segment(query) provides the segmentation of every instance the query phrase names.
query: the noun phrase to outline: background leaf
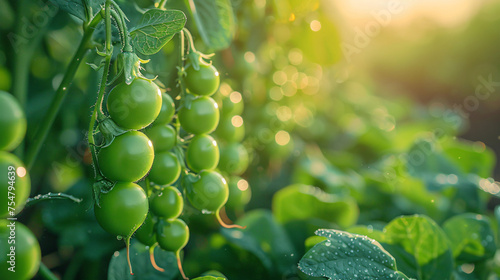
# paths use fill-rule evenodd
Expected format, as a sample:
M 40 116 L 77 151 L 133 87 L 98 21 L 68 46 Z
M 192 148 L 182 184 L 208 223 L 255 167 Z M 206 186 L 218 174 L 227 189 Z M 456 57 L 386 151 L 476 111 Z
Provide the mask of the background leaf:
M 185 24 L 186 20 L 186 16 L 182 11 L 174 10 L 168 10 L 152 9 L 144 13 L 141 19 L 136 26 L 130 33 L 133 44 L 136 50 L 145 55 L 151 55 L 156 53 L 167 43 L 168 43 L 177 32 L 181 31 Z
M 301 220 L 311 218 L 319 218 L 337 224 L 342 227 L 348 227 L 354 224 L 357 220 L 359 210 L 355 201 L 350 197 L 343 198 L 330 194 L 324 192 L 320 189 L 312 186 L 304 185 L 292 185 L 278 191 L 273 198 L 273 212 L 278 222 L 283 223 L 295 220 Z
M 229 46 L 233 39 L 236 27 L 236 22 L 230 0 L 214 0 L 210 1 L 202 0 L 189 0 L 190 8 L 194 18 L 199 33 L 205 44 L 210 48 L 214 50 L 219 50 L 227 48 Z
M 421 280 L 436 280 L 449 279 L 453 268 L 453 260 L 451 251 L 448 245 L 448 240 L 442 229 L 431 219 L 425 216 L 415 215 L 413 216 L 404 216 L 393 220 L 384 228 L 385 236 L 385 242 L 389 245 L 384 247 L 398 259 L 406 259 L 410 258 L 406 268 L 400 267 L 403 272 L 411 277 L 415 277 Z M 407 270 L 412 266 L 411 271 Z
M 245 217 L 236 223 L 247 226 L 246 230 L 228 229 L 222 230 L 222 234 L 232 243 L 242 248 L 251 252 L 256 255 L 270 272 L 274 272 L 278 271 L 282 273 L 292 271 L 295 266 L 298 257 L 293 246 L 290 241 L 284 229 L 275 221 L 273 216 L 270 211 L 262 210 L 257 210 L 247 213 Z
M 465 262 L 475 262 L 490 258 L 494 256 L 496 251 L 496 247 L 494 235 L 489 219 L 482 215 L 470 213 L 460 214 L 449 219 L 443 224 L 443 228 L 451 242 L 454 257 L 458 260 Z
M 299 263 L 300 270 L 308 275 L 318 277 L 323 276 L 332 279 L 409 279 L 404 275 L 397 271 L 396 262 L 394 258 L 386 251 L 382 247 L 378 242 L 367 237 L 336 230 L 326 230 L 322 229 L 315 233 L 328 239 L 316 245 L 306 253 Z

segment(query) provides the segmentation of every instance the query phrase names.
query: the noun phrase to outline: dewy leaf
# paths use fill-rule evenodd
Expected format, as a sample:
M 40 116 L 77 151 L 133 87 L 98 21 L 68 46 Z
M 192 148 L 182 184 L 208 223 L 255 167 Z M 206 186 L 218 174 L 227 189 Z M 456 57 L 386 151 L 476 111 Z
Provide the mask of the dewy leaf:
M 156 53 L 169 41 L 170 41 L 175 34 L 183 29 L 186 21 L 186 16 L 182 11 L 176 10 L 170 10 L 150 9 L 144 14 L 134 29 L 130 33 L 135 49 L 145 55 L 151 55 Z
M 468 213 L 455 216 L 449 219 L 443 224 L 443 228 L 451 242 L 454 257 L 459 260 L 465 262 L 476 262 L 490 258 L 494 256 L 497 248 L 496 247 L 494 235 L 489 218 L 478 214 Z
M 299 263 L 299 269 L 308 275 L 316 277 L 327 277 L 330 279 L 355 280 L 392 279 L 409 279 L 405 275 L 397 270 L 395 259 L 386 251 L 382 247 L 378 242 L 365 236 L 353 234 L 346 232 L 335 230 L 320 229 L 316 231 L 316 235 L 325 237 L 328 239 L 319 243 L 306 253 Z
M 393 220 L 384 228 L 385 236 L 384 242 L 392 246 L 386 246 L 386 249 L 399 259 L 397 253 L 406 258 L 414 258 L 414 262 L 409 262 L 407 268 L 412 271 L 402 269 L 403 272 L 410 276 L 414 275 L 420 280 L 436 280 L 449 279 L 453 268 L 453 260 L 451 251 L 448 245 L 448 241 L 447 237 L 441 228 L 431 219 L 426 216 L 420 215 L 404 216 Z
M 134 275 L 131 275 L 128 266 L 126 256 L 126 249 L 123 249 L 118 252 L 115 252 L 109 264 L 108 277 L 109 280 L 133 280 L 137 279 L 146 280 L 151 280 L 162 279 L 166 280 L 177 279 L 178 271 L 176 258 L 174 253 L 165 251 L 158 248 L 154 252 L 157 265 L 165 270 L 164 272 L 160 272 L 153 267 L 150 261 L 149 250 L 145 246 L 138 242 L 134 242 L 130 247 L 130 254 Z
M 233 11 L 230 0 L 213 0 L 209 1 L 205 0 L 189 0 L 189 4 L 199 33 L 206 45 L 213 50 L 219 50 L 227 48 L 233 39 L 236 30 L 234 13 Z
M 320 189 L 312 186 L 296 184 L 298 185 L 292 185 L 282 189 L 275 194 L 273 198 L 273 212 L 276 218 L 280 223 L 284 223 L 295 220 L 302 220 L 310 218 L 319 218 L 326 221 L 338 224 L 343 227 L 347 227 L 351 226 L 357 221 L 359 210 L 355 201 L 350 197 L 340 197 L 326 193 Z

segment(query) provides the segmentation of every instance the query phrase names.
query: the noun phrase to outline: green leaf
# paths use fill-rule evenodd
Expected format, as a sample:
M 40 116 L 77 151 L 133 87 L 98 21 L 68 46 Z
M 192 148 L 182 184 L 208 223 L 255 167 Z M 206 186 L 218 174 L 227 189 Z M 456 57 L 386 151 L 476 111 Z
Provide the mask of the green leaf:
M 186 22 L 186 16 L 182 11 L 176 10 L 170 10 L 150 9 L 144 14 L 134 29 L 130 31 L 133 44 L 136 50 L 145 55 L 151 55 L 157 53 L 165 44 L 169 42 L 176 33 L 182 30 Z
M 484 178 L 490 177 L 492 174 L 494 166 L 496 161 L 494 152 L 483 144 L 478 142 L 475 143 L 463 140 L 448 139 L 443 145 L 443 149 L 444 155 L 460 169 L 464 173 L 472 173 Z
M 134 280 L 132 279 L 151 280 L 163 279 L 165 280 L 176 279 L 178 272 L 176 257 L 174 253 L 165 251 L 158 248 L 155 249 L 155 258 L 157 265 L 165 270 L 164 272 L 160 272 L 153 267 L 150 261 L 149 248 L 138 242 L 134 242 L 130 247 L 130 256 L 134 275 L 131 276 L 127 262 L 127 257 L 126 248 L 114 253 L 109 265 L 108 276 L 108 280 Z
M 228 241 L 246 250 L 251 252 L 260 259 L 262 263 L 270 272 L 274 272 L 278 271 L 282 273 L 288 272 L 293 269 L 298 259 L 295 250 L 282 226 L 275 221 L 273 216 L 268 210 L 255 210 L 250 212 L 243 218 L 237 221 L 238 224 L 247 226 L 246 230 L 232 229 L 223 229 L 222 233 Z
M 446 139 L 439 141 L 432 139 L 418 139 L 407 154 L 407 167 L 409 174 L 424 181 L 428 190 L 442 193 L 449 190 L 453 196 L 451 208 L 455 208 L 459 211 L 479 212 L 484 208 L 486 202 L 480 195 L 479 189 L 490 194 L 496 195 L 494 191 L 493 178 L 482 179 L 479 175 L 486 175 L 491 172 L 491 156 L 489 151 L 483 147 L 474 148 L 474 144 L 465 144 L 468 142 L 459 142 L 454 139 Z M 483 163 L 486 167 L 482 167 Z M 483 149 L 481 152 L 479 148 Z
M 104 4 L 106 0 L 49 0 L 61 9 L 78 18 L 84 21 L 87 19 L 86 12 L 86 6 L 92 9 L 92 13 L 94 14 L 100 11 L 100 7 Z
M 210 48 L 214 50 L 219 50 L 227 48 L 233 40 L 236 28 L 235 18 L 230 0 L 213 0 L 209 1 L 203 0 L 189 0 L 189 4 L 199 33 L 205 44 Z
M 225 280 L 227 279 L 222 277 L 206 276 L 201 276 L 203 277 L 199 277 L 192 279 L 195 280 Z
M 478 214 L 468 213 L 463 214 L 452 217 L 443 224 L 443 228 L 451 242 L 454 257 L 458 260 L 465 262 L 476 262 L 494 257 L 496 251 L 496 247 L 494 235 L 489 219 L 486 217 Z
M 310 218 L 319 218 L 339 225 L 343 227 L 348 227 L 354 224 L 357 220 L 359 214 L 359 210 L 355 201 L 350 197 L 340 197 L 326 193 L 320 189 L 312 186 L 304 185 L 292 185 L 278 191 L 274 196 L 273 201 L 273 212 L 278 222 L 285 223 L 295 220 L 302 220 Z
M 431 219 L 422 215 L 416 215 L 412 216 L 404 216 L 393 220 L 384 228 L 385 236 L 384 242 L 391 246 L 383 246 L 399 260 L 398 255 L 405 259 L 412 258 L 408 263 L 412 270 L 411 271 L 401 268 L 404 273 L 410 276 L 414 276 L 421 280 L 436 280 L 449 279 L 453 268 L 453 260 L 451 251 L 448 245 L 448 241 L 447 237 L 441 228 Z
M 395 259 L 376 241 L 364 236 L 358 235 L 336 230 L 327 230 L 324 229 L 316 231 L 316 235 L 328 238 L 316 245 L 306 253 L 299 263 L 299 269 L 308 275 L 316 277 L 324 276 L 330 279 L 341 279 L 345 280 L 352 279 L 366 280 L 377 279 L 408 279 L 406 276 L 397 270 Z

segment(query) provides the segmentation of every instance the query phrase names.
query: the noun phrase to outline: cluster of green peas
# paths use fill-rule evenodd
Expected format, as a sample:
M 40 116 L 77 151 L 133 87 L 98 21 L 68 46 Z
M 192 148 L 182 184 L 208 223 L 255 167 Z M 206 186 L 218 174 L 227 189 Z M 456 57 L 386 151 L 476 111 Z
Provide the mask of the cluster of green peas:
M 181 79 L 185 79 L 186 92 L 182 96 L 177 110 L 172 98 L 161 90 L 154 82 L 145 79 L 137 78 L 129 84 L 123 82 L 117 85 L 109 92 L 106 102 L 109 118 L 100 121 L 99 129 L 106 142 L 97 152 L 97 168 L 101 177 L 116 183 L 110 191 L 101 193 L 94 208 L 96 219 L 105 230 L 112 234 L 126 238 L 127 248 L 133 235 L 142 243 L 150 247 L 151 263 L 157 270 L 164 271 L 154 262 L 154 250 L 156 246 L 176 254 L 179 270 L 184 279 L 188 279 L 183 272 L 180 257 L 180 253 L 189 240 L 189 227 L 180 217 L 184 208 L 184 199 L 181 189 L 190 205 L 204 213 L 214 213 L 222 226 L 243 228 L 237 225 L 227 225 L 220 217 L 221 208 L 227 203 L 229 195 L 229 189 L 227 181 L 216 169 L 227 170 L 219 164 L 220 154 L 217 142 L 210 134 L 217 129 L 220 117 L 219 106 L 211 96 L 219 89 L 220 78 L 216 68 L 211 64 L 207 63 L 200 57 L 198 63 L 193 64 L 188 61 L 187 66 L 181 73 Z M 131 273 L 132 269 L 129 254 L 127 254 Z M 137 182 L 144 178 L 142 188 Z

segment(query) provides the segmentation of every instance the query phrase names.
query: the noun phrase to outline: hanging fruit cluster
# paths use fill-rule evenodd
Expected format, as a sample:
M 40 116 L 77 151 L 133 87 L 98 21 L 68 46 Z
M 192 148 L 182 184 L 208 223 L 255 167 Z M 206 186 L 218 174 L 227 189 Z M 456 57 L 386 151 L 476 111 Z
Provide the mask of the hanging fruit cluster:
M 219 73 L 210 60 L 211 55 L 205 55 L 195 50 L 189 30 L 185 29 L 181 32 L 181 41 L 186 33 L 189 39 L 187 60 L 182 56 L 176 87 L 181 91 L 175 103 L 169 94 L 161 90 L 153 80 L 149 80 L 139 75 L 129 83 L 122 81 L 109 91 L 106 102 L 107 115 L 100 112 L 98 130 L 103 145 L 93 147 L 96 165 L 95 204 L 94 210 L 97 221 L 109 233 L 126 238 L 127 249 L 133 236 L 150 248 L 151 263 L 157 270 L 164 271 L 154 260 L 155 247 L 175 253 L 181 275 L 187 280 L 182 268 L 180 252 L 189 241 L 189 227 L 180 217 L 183 212 L 185 200 L 192 206 L 205 214 L 214 214 L 221 225 L 228 228 L 244 228 L 237 225 L 227 225 L 222 219 L 220 213 L 230 194 L 228 183 L 219 171 L 232 176 L 229 184 L 242 184 L 244 180 L 236 176 L 244 172 L 248 164 L 247 152 L 240 142 L 244 135 L 241 115 L 241 94 L 238 102 L 224 101 L 222 117 L 225 127 L 218 130 L 218 139 L 224 141 L 224 151 L 220 154 L 218 142 L 210 135 L 218 127 L 220 118 L 219 105 L 211 96 L 218 92 L 220 81 Z M 127 255 L 131 274 L 132 270 L 129 253 Z

